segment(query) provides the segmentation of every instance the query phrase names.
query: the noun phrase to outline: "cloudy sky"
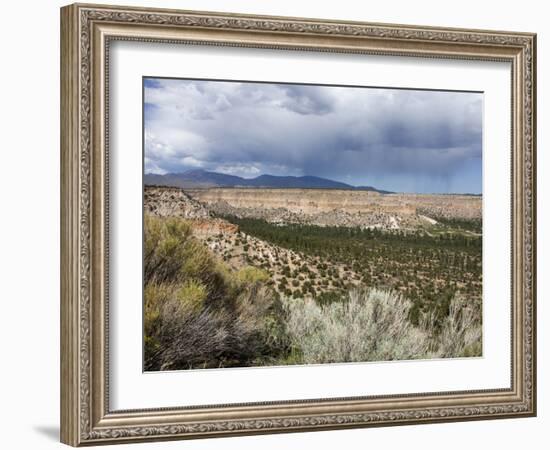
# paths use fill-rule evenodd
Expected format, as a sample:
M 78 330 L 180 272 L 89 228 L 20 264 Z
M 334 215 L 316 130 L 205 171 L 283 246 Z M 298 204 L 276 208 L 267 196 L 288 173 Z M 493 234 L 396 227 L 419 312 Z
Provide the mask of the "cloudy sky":
M 482 188 L 482 94 L 474 93 L 283 84 L 145 78 L 144 83 L 145 173 L 178 173 L 197 168 L 250 178 L 263 174 L 284 175 L 313 175 L 357 185 L 371 185 L 381 189 L 403 192 L 480 193 Z

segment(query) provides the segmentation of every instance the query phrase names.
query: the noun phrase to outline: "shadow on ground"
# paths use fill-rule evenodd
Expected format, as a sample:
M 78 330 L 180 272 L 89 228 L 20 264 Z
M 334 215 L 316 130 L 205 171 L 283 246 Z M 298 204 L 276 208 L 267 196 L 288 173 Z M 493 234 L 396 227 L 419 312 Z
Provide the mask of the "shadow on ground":
M 33 427 L 35 431 L 41 434 L 51 440 L 53 440 L 59 442 L 59 437 L 60 431 L 58 426 L 50 426 L 38 425 Z

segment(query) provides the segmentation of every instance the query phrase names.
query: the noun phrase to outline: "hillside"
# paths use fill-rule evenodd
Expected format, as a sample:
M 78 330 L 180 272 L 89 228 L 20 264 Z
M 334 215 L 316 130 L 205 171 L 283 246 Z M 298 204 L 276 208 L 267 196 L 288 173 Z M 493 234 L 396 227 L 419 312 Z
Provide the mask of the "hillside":
M 213 217 L 212 213 L 199 202 L 188 195 L 180 188 L 159 186 L 146 186 L 144 190 L 144 212 L 148 215 L 160 217 L 176 217 L 188 220 L 194 235 L 200 238 L 206 238 L 210 236 L 221 234 L 226 234 L 231 235 L 237 233 L 237 226 L 222 219 Z
M 144 209 L 147 213 L 158 216 L 165 217 L 170 216 L 188 219 L 206 219 L 211 217 L 211 213 L 199 202 L 195 200 L 178 188 L 172 187 L 146 186 L 144 192 Z

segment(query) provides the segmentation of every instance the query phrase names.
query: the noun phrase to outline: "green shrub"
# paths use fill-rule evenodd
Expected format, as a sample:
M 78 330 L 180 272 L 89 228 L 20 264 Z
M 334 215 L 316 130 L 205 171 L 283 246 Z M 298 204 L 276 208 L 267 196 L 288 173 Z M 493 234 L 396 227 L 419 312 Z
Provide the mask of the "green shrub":
M 325 305 L 337 302 L 341 302 L 346 301 L 350 298 L 346 295 L 339 291 L 324 291 L 317 296 L 315 300 L 318 305 Z
M 145 215 L 144 222 L 145 229 L 144 250 L 144 282 L 147 284 L 152 281 L 161 282 L 173 280 L 177 275 L 181 268 L 186 256 L 189 252 L 188 244 L 191 236 L 191 228 L 185 221 L 174 219 L 162 219 L 147 215 Z
M 261 269 L 257 268 L 253 266 L 245 266 L 236 273 L 236 278 L 240 283 L 249 284 L 260 282 L 260 283 L 269 281 L 269 274 L 265 271 Z
M 190 308 L 197 310 L 201 309 L 207 296 L 207 290 L 205 286 L 200 282 L 195 280 L 186 280 L 181 287 L 179 287 L 176 293 L 177 298 L 180 302 L 188 304 Z
M 144 330 L 145 370 L 163 370 L 252 365 L 284 354 L 287 347 L 283 334 L 281 306 L 272 290 L 266 286 L 269 277 L 263 270 L 252 267 L 246 267 L 235 273 L 230 270 L 227 265 L 215 258 L 203 244 L 192 236 L 189 224 L 182 219 L 145 216 L 144 278 Z

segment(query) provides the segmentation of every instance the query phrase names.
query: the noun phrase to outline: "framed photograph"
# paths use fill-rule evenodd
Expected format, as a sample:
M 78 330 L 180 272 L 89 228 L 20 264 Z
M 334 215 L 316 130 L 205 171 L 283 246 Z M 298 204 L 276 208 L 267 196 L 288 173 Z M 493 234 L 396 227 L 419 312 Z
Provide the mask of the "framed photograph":
M 536 414 L 535 256 L 536 36 L 531 33 L 458 29 L 75 4 L 61 9 L 61 266 L 61 441 L 69 445 L 83 445 L 532 416 Z

